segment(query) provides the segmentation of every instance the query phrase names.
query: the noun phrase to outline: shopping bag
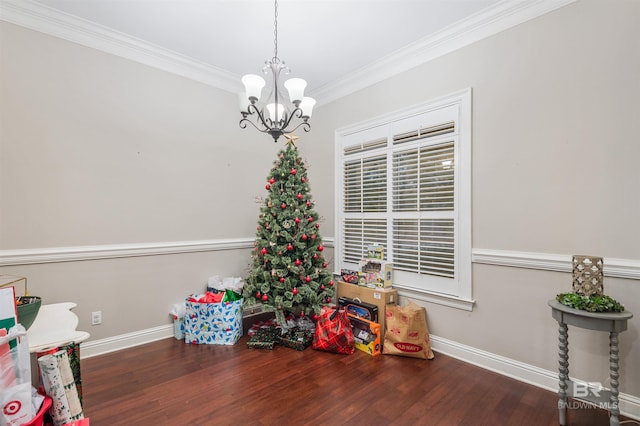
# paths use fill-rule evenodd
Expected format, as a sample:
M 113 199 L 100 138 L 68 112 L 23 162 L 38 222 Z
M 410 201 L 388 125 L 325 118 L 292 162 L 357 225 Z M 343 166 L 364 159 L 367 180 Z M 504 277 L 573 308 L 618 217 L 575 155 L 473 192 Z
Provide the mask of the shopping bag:
M 324 306 L 322 310 L 316 325 L 314 337 L 312 345 L 313 349 L 344 354 L 351 354 L 355 351 L 354 344 L 354 338 L 351 326 L 346 309 L 337 307 L 333 308 Z
M 31 381 L 31 367 L 29 349 L 25 328 L 21 324 L 17 324 L 0 338 L 0 426 L 10 425 L 10 426 L 28 423 L 35 415 L 32 404 Z M 11 348 L 8 342 L 16 343 Z
M 396 355 L 426 359 L 433 359 L 434 355 L 431 349 L 426 316 L 426 309 L 412 302 L 406 306 L 392 305 L 386 305 L 386 331 L 384 336 L 383 354 Z
M 186 309 L 184 326 L 185 342 L 195 344 L 210 344 L 231 345 L 235 344 L 242 335 L 243 330 L 242 325 L 242 310 L 243 300 L 229 301 L 210 303 L 194 301 L 199 297 L 189 296 L 185 303 Z

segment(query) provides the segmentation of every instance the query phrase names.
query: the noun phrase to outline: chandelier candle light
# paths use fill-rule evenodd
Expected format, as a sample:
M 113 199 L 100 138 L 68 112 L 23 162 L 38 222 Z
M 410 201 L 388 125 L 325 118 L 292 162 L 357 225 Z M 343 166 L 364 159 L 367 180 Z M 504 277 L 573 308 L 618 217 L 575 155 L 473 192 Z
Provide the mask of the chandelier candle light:
M 264 102 L 260 101 L 263 87 L 267 84 L 263 78 L 254 74 L 249 74 L 242 77 L 242 82 L 245 87 L 245 92 L 240 94 L 240 110 L 243 118 L 239 122 L 240 128 L 246 128 L 248 123 L 261 132 L 270 134 L 276 143 L 281 135 L 292 132 L 301 127 L 308 133 L 311 127 L 308 121 L 312 114 L 312 109 L 316 102 L 313 98 L 304 96 L 304 90 L 307 85 L 306 81 L 300 78 L 292 78 L 285 81 L 284 85 L 288 92 L 290 104 L 280 103 L 284 100 L 279 85 L 280 73 L 290 74 L 290 70 L 278 56 L 278 34 L 277 29 L 278 5 L 276 0 L 275 5 L 274 34 L 274 55 L 272 59 L 266 61 L 262 72 L 267 75 L 271 71 L 273 82 L 271 92 Z

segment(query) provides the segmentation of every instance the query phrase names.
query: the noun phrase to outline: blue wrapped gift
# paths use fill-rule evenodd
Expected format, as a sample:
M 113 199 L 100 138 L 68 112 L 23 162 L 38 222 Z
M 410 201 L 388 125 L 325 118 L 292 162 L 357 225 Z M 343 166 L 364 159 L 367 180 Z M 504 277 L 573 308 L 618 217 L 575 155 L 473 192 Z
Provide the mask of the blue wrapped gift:
M 235 344 L 242 335 L 243 330 L 242 325 L 243 300 L 218 302 L 212 303 L 196 302 L 192 300 L 199 300 L 199 295 L 192 295 L 186 299 L 186 311 L 184 323 L 185 342 L 193 344 L 208 344 L 231 345 Z

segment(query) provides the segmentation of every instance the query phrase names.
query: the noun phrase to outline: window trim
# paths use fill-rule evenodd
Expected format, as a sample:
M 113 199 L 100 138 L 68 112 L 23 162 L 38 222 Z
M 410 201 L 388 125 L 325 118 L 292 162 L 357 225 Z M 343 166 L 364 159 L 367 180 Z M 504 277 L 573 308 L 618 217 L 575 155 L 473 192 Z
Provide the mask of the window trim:
M 381 135 L 387 137 L 392 143 L 394 130 L 392 124 L 415 116 L 431 113 L 437 117 L 439 112 L 452 107 L 457 108 L 456 133 L 457 141 L 455 147 L 457 166 L 455 171 L 456 185 L 456 268 L 456 295 L 444 294 L 400 283 L 394 281 L 394 288 L 398 289 L 400 295 L 465 310 L 472 310 L 475 303 L 472 297 L 471 188 L 471 112 L 472 92 L 471 87 L 463 90 L 413 106 L 392 112 L 358 123 L 337 129 L 334 136 L 335 158 L 335 224 L 336 228 L 335 257 L 335 267 L 339 270 L 341 262 L 343 234 L 342 225 L 344 196 L 343 177 L 344 147 L 354 145 L 353 137 L 364 137 L 363 142 L 379 139 Z

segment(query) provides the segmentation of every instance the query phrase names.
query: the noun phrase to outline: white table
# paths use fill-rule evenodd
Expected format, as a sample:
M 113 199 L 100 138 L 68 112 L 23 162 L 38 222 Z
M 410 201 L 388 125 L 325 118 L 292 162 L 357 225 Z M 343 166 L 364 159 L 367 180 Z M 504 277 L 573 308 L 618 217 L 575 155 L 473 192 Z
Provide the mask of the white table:
M 76 330 L 79 322 L 78 318 L 71 310 L 78 305 L 71 302 L 64 302 L 54 304 L 42 305 L 35 320 L 27 332 L 29 347 L 31 353 L 42 351 L 74 342 L 81 343 L 89 338 L 90 334 L 86 332 Z

